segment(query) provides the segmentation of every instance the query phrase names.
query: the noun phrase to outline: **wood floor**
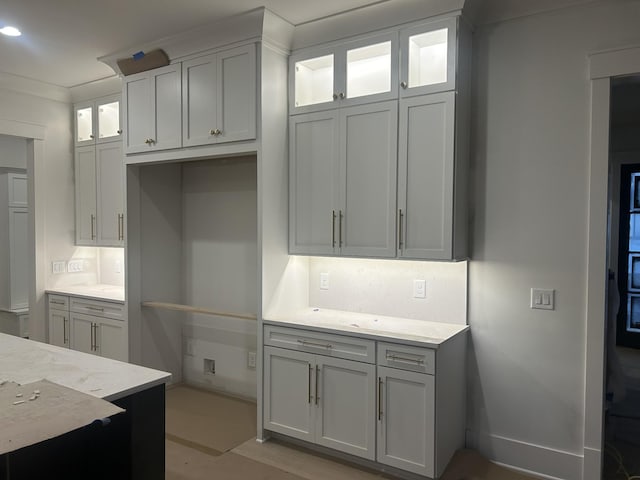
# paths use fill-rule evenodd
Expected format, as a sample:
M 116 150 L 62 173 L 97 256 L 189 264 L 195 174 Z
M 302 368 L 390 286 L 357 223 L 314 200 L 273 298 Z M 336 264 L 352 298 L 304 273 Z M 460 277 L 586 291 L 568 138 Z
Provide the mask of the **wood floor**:
M 373 480 L 390 479 L 394 477 L 341 462 L 274 440 L 261 444 L 255 441 L 256 407 L 253 403 L 184 386 L 167 389 L 166 410 L 166 480 Z M 533 478 L 503 468 L 489 462 L 473 450 L 461 450 L 456 455 L 440 480 L 529 480 Z

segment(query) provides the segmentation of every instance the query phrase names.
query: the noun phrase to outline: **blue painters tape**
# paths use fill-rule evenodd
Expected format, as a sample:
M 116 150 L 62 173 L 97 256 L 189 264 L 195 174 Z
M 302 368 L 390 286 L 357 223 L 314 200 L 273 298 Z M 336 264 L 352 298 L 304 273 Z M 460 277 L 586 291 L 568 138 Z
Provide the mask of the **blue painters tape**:
M 142 59 L 145 55 L 144 52 L 140 51 L 138 52 L 133 54 L 132 56 L 134 60 L 138 60 Z

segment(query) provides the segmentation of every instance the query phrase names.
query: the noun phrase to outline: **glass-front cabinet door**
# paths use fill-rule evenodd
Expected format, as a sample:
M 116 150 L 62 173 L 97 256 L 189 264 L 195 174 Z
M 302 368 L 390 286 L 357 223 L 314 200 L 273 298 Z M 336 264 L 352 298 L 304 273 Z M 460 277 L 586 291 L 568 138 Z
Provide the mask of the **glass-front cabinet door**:
M 99 102 L 96 102 L 97 124 L 98 137 L 97 138 L 98 144 L 102 141 L 109 141 L 117 139 L 121 135 L 120 96 L 107 98 Z
M 387 100 L 397 98 L 398 78 L 397 72 L 398 58 L 398 43 L 397 34 L 392 33 L 341 44 L 333 48 L 310 49 L 291 56 L 291 84 L 290 113 L 295 114 Z
M 74 108 L 75 114 L 75 142 L 76 146 L 95 143 L 94 128 L 94 102 L 84 102 L 86 103 L 76 104 Z
M 456 66 L 457 24 L 457 18 L 450 18 L 402 30 L 400 34 L 401 52 L 401 71 L 400 78 L 401 96 L 405 97 L 452 90 L 456 88 L 455 79 Z
M 114 141 L 119 140 L 121 133 L 120 95 L 118 94 L 92 101 L 74 104 L 75 138 L 75 146 L 81 146 Z

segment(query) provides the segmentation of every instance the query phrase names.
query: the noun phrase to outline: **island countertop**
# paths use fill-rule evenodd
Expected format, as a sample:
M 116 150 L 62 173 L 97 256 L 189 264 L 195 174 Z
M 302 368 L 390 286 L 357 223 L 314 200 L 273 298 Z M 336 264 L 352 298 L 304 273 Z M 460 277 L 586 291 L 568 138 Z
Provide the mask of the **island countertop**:
M 269 324 L 296 327 L 320 331 L 338 333 L 377 340 L 385 340 L 389 341 L 398 340 L 404 343 L 435 348 L 457 335 L 468 330 L 468 325 L 387 316 L 364 313 L 309 307 L 286 314 L 273 314 L 265 316 L 264 323 Z
M 11 381 L 21 384 L 26 384 L 45 379 L 51 382 L 109 401 L 113 401 L 167 382 L 172 377 L 169 373 L 59 347 L 0 333 L 0 381 Z

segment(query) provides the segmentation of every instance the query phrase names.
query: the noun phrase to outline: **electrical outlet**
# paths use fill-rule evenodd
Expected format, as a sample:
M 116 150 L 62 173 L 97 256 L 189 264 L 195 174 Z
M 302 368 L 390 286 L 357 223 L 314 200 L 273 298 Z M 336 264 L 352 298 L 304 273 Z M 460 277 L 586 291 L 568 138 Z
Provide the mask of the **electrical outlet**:
M 416 298 L 422 299 L 426 298 L 426 281 L 422 279 L 416 279 L 414 280 L 413 289 L 413 297 Z
M 251 369 L 255 369 L 256 367 L 256 352 L 250 352 L 252 351 L 248 352 L 247 363 L 247 367 Z
M 329 288 L 329 273 L 325 272 L 321 273 L 320 274 L 320 289 L 323 290 L 328 290 Z
M 82 259 L 78 259 L 74 260 L 70 260 L 67 265 L 67 269 L 69 273 L 73 273 L 82 272 L 83 270 L 84 263 Z

